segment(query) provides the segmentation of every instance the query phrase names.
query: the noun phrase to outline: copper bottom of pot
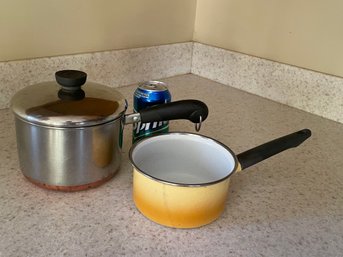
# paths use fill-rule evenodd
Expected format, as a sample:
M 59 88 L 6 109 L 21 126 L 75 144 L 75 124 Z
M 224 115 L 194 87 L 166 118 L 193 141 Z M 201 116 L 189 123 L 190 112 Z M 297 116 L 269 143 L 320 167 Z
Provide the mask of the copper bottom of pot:
M 116 173 L 114 173 L 98 181 L 82 185 L 74 186 L 63 186 L 51 185 L 43 183 L 42 183 L 24 175 L 26 179 L 27 179 L 32 183 L 38 186 L 39 187 L 50 190 L 61 191 L 68 192 L 72 192 L 86 190 L 88 189 L 97 187 L 108 181 L 112 178 L 113 178 Z

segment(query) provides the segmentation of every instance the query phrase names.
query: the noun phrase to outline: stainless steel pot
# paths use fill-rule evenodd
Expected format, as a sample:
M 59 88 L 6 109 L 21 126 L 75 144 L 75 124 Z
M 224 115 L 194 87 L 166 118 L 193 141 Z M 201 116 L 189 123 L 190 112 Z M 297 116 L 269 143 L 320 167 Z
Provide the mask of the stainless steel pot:
M 97 186 L 112 178 L 120 167 L 121 157 L 122 133 L 124 124 L 139 122 L 145 123 L 150 122 L 177 119 L 187 119 L 195 123 L 206 120 L 208 112 L 207 106 L 202 102 L 195 100 L 186 100 L 155 106 L 137 113 L 125 115 L 127 108 L 127 102 L 121 94 L 112 88 L 92 82 L 86 82 L 87 74 L 81 71 L 66 70 L 56 72 L 56 81 L 46 82 L 26 87 L 13 96 L 11 103 L 11 108 L 14 112 L 19 160 L 21 169 L 25 177 L 39 186 L 50 189 L 68 191 L 75 191 Z

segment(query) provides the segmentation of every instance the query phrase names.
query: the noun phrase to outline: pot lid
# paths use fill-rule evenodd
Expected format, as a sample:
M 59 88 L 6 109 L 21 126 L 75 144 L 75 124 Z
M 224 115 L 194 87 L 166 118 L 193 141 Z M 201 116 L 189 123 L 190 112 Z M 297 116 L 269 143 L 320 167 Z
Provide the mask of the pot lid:
M 107 86 L 91 82 L 86 82 L 87 74 L 81 71 L 73 70 L 63 70 L 55 73 L 56 81 L 45 82 L 25 87 L 14 95 L 11 101 L 11 108 L 17 117 L 32 123 L 46 126 L 61 127 L 79 127 L 92 126 L 108 122 L 116 119 L 125 113 L 127 106 L 126 101 L 121 93 Z

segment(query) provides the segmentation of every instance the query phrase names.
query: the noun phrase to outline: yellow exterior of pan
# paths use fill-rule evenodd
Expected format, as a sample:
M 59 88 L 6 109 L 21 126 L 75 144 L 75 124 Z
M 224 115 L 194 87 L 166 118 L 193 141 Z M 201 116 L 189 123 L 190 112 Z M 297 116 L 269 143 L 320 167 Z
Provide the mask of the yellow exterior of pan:
M 225 209 L 229 185 L 229 177 L 219 182 L 207 185 L 186 186 L 184 185 L 171 184 L 156 180 L 143 174 L 134 167 L 133 178 L 133 196 L 135 204 L 139 211 L 145 216 L 156 223 L 167 226 L 177 228 L 193 228 L 205 225 L 217 219 Z

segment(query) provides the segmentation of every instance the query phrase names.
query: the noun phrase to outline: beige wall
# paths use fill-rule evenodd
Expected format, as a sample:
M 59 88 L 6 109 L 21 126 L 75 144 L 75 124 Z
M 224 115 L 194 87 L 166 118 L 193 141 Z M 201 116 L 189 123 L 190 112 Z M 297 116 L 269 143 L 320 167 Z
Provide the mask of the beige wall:
M 199 42 L 261 57 L 326 73 L 343 76 L 343 0 L 286 0 L 198 0 L 194 33 L 194 40 Z
M 61 0 L 0 0 L 0 61 L 59 55 L 116 49 L 139 47 L 181 42 L 191 41 L 193 34 L 196 0 Z
M 147 0 L 0 0 L 0 61 L 22 59 L 97 51 L 149 46 L 195 40 L 199 42 L 314 70 L 336 75 L 343 76 L 343 35 L 342 31 L 343 17 L 343 0 L 287 0 Z

